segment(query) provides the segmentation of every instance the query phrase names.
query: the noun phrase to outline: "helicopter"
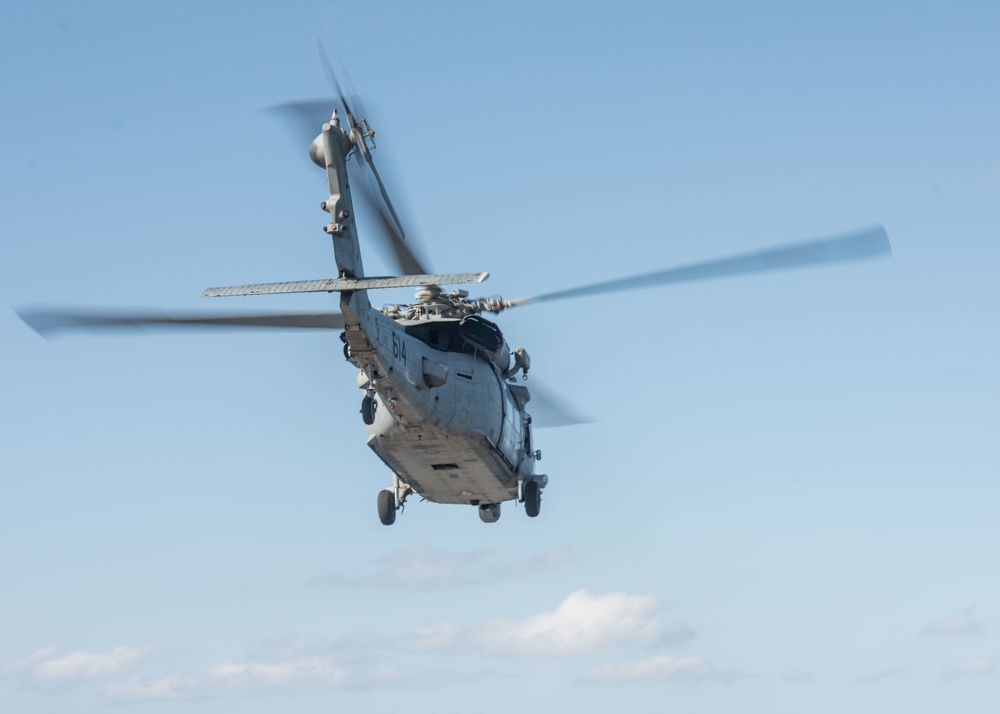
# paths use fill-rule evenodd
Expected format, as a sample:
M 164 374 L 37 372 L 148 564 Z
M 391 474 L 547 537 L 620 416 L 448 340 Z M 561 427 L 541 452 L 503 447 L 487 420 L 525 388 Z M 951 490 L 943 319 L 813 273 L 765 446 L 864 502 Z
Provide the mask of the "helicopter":
M 329 117 L 311 128 L 319 131 L 309 146 L 308 156 L 325 174 L 328 194 L 319 207 L 330 216 L 323 229 L 332 241 L 337 273 L 334 278 L 207 288 L 203 298 L 304 293 L 338 293 L 340 310 L 290 313 L 132 313 L 33 307 L 17 310 L 24 322 L 44 336 L 61 330 L 135 328 L 158 326 L 293 328 L 340 330 L 344 359 L 356 368 L 356 384 L 363 393 L 360 409 L 368 446 L 391 472 L 391 483 L 377 493 L 376 506 L 380 523 L 391 526 L 411 496 L 435 503 L 472 505 L 486 524 L 498 521 L 503 503 L 517 501 L 529 517 L 538 517 L 548 476 L 537 471 L 542 452 L 535 445 L 530 389 L 525 385 L 532 362 L 524 348 L 512 349 L 497 324 L 484 316 L 531 304 L 713 278 L 872 258 L 891 253 L 888 237 L 881 224 L 842 235 L 514 299 L 498 297 L 472 298 L 466 289 L 443 287 L 482 283 L 488 272 L 432 274 L 412 249 L 375 162 L 375 134 L 356 94 L 346 95 L 320 43 L 321 62 L 336 99 L 278 105 L 277 110 L 300 120 L 311 121 L 319 109 Z M 399 275 L 367 276 L 364 269 L 348 163 L 362 197 L 380 221 L 379 234 L 388 244 Z M 373 307 L 369 292 L 392 288 L 416 288 L 414 303 Z

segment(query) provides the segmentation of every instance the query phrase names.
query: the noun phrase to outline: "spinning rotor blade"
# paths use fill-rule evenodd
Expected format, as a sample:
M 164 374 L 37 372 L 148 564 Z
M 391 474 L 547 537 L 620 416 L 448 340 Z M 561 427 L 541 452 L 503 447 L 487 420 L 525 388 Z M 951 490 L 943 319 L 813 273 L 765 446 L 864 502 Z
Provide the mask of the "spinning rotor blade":
M 537 379 L 531 378 L 529 390 L 531 396 L 527 409 L 532 418 L 532 423 L 535 428 L 550 428 L 579 425 L 596 422 L 596 420 L 582 413 L 547 388 L 543 388 Z
M 891 253 L 891 246 L 884 228 L 880 225 L 860 231 L 832 238 L 809 241 L 784 247 L 633 276 L 529 297 L 503 301 L 506 307 L 663 285 L 807 266 L 867 259 Z
M 390 250 L 401 275 L 415 275 L 428 274 L 429 270 L 425 262 L 416 256 L 411 247 L 411 242 L 404 242 L 397 224 L 389 220 L 384 211 L 378 210 L 377 206 L 373 212 L 377 218 L 377 231 Z M 361 191 L 369 205 L 376 204 L 376 199 L 366 182 L 361 184 L 369 189 Z
M 317 36 L 317 45 L 326 78 L 337 95 L 348 117 L 349 124 L 349 128 L 353 129 L 356 123 L 356 119 L 352 113 L 327 56 L 321 41 Z
M 347 114 L 352 137 L 359 160 L 367 166 L 376 184 L 383 203 L 377 205 L 385 220 L 393 224 L 400 240 L 405 240 L 405 234 L 400 221 L 383 182 L 374 164 L 373 158 L 366 143 L 364 130 L 367 126 L 363 127 L 359 119 L 367 119 L 352 113 L 329 60 L 326 54 L 321 41 L 317 38 L 319 52 L 324 71 L 329 82 L 339 98 Z M 342 66 L 342 72 L 347 76 Z M 384 215 L 387 209 L 388 216 Z
M 318 48 L 325 75 L 346 115 L 351 139 L 355 147 L 356 161 L 347 163 L 355 186 L 361 189 L 358 193 L 378 220 L 377 229 L 382 240 L 387 244 L 400 274 L 410 275 L 427 274 L 431 271 L 426 263 L 418 258 L 412 246 L 405 243 L 406 234 L 367 144 L 366 135 L 374 141 L 359 99 L 352 93 L 349 99 L 344 92 L 318 37 Z M 267 108 L 290 128 L 298 145 L 309 146 L 324 123 L 330 121 L 332 102 L 328 99 L 284 103 Z M 348 79 L 347 86 L 353 91 Z
M 132 330 L 141 331 L 145 328 L 226 328 L 241 327 L 264 328 L 299 328 L 340 329 L 344 327 L 344 317 L 338 312 L 241 314 L 235 313 L 208 313 L 194 312 L 170 315 L 157 311 L 143 312 L 121 312 L 94 310 L 81 311 L 43 308 L 16 309 L 17 314 L 30 327 L 42 336 L 47 338 L 55 333 L 76 330 Z
M 358 152 L 362 159 L 370 170 L 371 175 L 374 179 L 385 207 L 388 209 L 388 217 L 382 207 L 383 204 L 379 204 L 377 200 L 374 202 L 379 207 L 379 211 L 386 223 L 390 223 L 400 242 L 405 240 L 405 234 L 397 214 L 390 200 L 384 184 L 375 166 L 370 152 L 362 139 L 359 143 Z
M 332 110 L 337 105 L 328 98 L 285 102 L 262 109 L 274 116 L 287 130 L 296 147 L 300 150 L 307 149 L 320 132 L 322 125 L 330 121 Z
M 414 275 L 427 274 L 431 272 L 425 261 L 417 256 L 413 240 L 404 241 L 403 232 L 399 227 L 400 223 L 387 210 L 380 196 L 381 191 L 373 186 L 370 178 L 375 174 L 374 165 L 361 159 L 355 162 L 347 162 L 353 186 L 361 189 L 354 194 L 366 204 L 376 219 L 376 231 L 392 256 L 398 273 L 404 275 Z M 297 147 L 308 147 L 319 132 L 321 126 L 330 120 L 332 104 L 331 99 L 317 99 L 282 103 L 269 107 L 265 110 L 274 115 L 289 131 Z M 372 171 L 365 171 L 366 165 Z

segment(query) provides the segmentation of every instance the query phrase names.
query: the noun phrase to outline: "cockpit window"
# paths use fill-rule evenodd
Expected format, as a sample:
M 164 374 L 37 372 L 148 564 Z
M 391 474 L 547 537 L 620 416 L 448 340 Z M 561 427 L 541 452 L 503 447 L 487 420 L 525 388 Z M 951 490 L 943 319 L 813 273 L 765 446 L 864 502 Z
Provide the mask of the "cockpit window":
M 490 354 L 494 353 L 504 345 L 504 339 L 497 325 L 477 315 L 466 316 L 460 323 L 459 329 L 463 339 L 468 343 Z
M 474 353 L 478 351 L 490 356 L 491 359 L 496 359 L 498 352 L 505 348 L 503 335 L 495 324 L 479 316 L 467 316 L 461 320 L 443 319 L 424 320 L 403 326 L 405 332 L 431 347 L 442 351 Z
M 427 320 L 417 324 L 406 325 L 404 329 L 407 334 L 412 336 L 434 349 L 445 351 L 467 351 L 458 331 L 459 324 L 458 320 Z

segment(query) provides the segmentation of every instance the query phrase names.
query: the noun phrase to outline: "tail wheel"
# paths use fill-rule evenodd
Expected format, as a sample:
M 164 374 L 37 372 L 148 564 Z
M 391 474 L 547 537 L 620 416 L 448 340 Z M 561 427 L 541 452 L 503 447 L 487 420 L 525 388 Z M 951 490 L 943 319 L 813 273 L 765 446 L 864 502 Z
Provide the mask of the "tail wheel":
M 541 495 L 541 490 L 538 483 L 532 480 L 524 483 L 522 491 L 523 499 L 525 506 L 525 510 L 528 516 L 533 518 L 538 516 L 540 511 Z
M 379 518 L 383 525 L 389 526 L 394 523 L 396 515 L 396 511 L 395 494 L 390 490 L 386 489 L 379 492 L 377 501 Z

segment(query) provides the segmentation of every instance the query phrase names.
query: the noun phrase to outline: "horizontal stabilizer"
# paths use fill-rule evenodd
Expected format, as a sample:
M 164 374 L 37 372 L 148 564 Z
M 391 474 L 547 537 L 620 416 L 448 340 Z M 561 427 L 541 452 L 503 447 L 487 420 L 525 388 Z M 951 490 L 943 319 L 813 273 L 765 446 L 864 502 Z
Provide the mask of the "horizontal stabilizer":
M 202 297 L 216 297 L 321 292 L 330 292 L 393 288 L 397 288 L 481 282 L 488 278 L 489 273 L 432 274 L 363 278 L 357 279 L 337 278 L 208 288 L 202 293 Z

